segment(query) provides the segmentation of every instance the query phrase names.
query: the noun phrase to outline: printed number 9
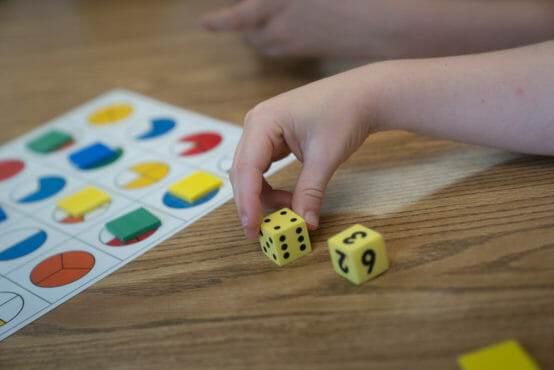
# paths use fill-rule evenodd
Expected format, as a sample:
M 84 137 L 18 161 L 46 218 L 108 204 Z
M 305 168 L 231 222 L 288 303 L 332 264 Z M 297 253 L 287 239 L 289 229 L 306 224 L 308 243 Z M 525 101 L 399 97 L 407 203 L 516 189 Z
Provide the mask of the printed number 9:
M 368 267 L 368 273 L 369 275 L 372 271 L 375 263 L 375 253 L 373 250 L 369 249 L 362 256 L 362 264 Z
M 357 238 L 357 237 L 364 238 L 367 236 L 367 233 L 362 231 L 357 231 L 353 233 L 352 234 L 352 235 L 344 239 L 343 242 L 345 244 L 353 244 Z

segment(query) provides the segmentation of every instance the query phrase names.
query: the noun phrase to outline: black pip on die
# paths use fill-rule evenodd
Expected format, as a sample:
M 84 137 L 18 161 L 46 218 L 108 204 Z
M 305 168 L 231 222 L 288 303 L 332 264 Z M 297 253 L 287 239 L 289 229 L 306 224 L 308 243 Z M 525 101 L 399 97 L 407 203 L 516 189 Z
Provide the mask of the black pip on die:
M 311 247 L 308 232 L 305 221 L 298 215 L 288 208 L 284 208 L 265 217 L 262 223 L 259 238 L 261 248 L 265 255 L 278 265 L 283 266 L 311 252 Z

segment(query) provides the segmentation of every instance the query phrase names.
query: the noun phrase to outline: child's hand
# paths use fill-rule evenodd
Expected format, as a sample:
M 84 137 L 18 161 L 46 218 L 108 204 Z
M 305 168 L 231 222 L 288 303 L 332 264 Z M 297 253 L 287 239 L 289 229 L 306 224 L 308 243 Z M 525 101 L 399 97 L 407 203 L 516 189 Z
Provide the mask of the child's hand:
M 239 213 L 246 235 L 251 238 L 256 237 L 262 220 L 261 201 L 272 208 L 290 207 L 296 212 L 305 218 L 309 228 L 313 229 L 318 226 L 321 203 L 328 182 L 338 166 L 348 158 L 364 141 L 370 132 L 375 130 L 377 121 L 373 102 L 364 99 L 368 96 L 360 91 L 368 85 L 367 77 L 363 82 L 357 69 L 295 89 L 277 96 L 258 105 L 248 113 L 245 120 L 244 131 L 236 151 L 230 176 Z M 263 173 L 268 169 L 272 162 L 287 156 L 291 151 L 303 164 L 293 195 L 285 191 L 272 189 L 263 177 Z
M 201 26 L 211 31 L 236 31 L 242 34 L 246 42 L 265 55 L 272 56 L 366 56 L 373 43 L 379 41 L 379 47 L 388 45 L 381 39 L 391 24 L 383 13 L 388 6 L 386 1 L 348 0 L 243 0 L 234 2 L 231 6 L 204 15 L 200 21 Z

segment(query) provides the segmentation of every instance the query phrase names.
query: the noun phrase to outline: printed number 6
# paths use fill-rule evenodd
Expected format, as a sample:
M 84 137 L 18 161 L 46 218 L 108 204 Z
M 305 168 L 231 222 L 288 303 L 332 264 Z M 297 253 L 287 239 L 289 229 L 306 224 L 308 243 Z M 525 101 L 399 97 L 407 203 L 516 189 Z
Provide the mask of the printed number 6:
M 367 235 L 367 233 L 362 231 L 357 231 L 353 233 L 352 234 L 351 236 L 344 239 L 343 242 L 345 244 L 353 244 L 359 235 L 360 238 L 365 238 Z
M 372 271 L 375 263 L 375 253 L 373 250 L 369 249 L 362 255 L 362 264 L 363 264 L 368 267 L 368 274 L 371 274 Z

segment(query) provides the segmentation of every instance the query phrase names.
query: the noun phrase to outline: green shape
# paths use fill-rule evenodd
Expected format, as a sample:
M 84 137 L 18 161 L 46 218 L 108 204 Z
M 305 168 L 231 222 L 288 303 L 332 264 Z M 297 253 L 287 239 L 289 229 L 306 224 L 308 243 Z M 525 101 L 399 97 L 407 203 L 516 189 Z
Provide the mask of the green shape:
M 161 226 L 161 221 L 155 216 L 143 207 L 141 207 L 133 211 L 111 221 L 106 224 L 106 228 L 122 242 L 125 243 Z
M 108 158 L 89 167 L 88 169 L 97 169 L 108 165 L 114 162 L 118 159 L 123 155 L 123 149 L 119 148 L 117 148 L 114 155 L 113 156 Z
M 36 152 L 43 153 L 48 153 L 62 146 L 72 140 L 71 136 L 67 134 L 57 130 L 51 130 L 36 138 L 26 144 L 28 148 Z

